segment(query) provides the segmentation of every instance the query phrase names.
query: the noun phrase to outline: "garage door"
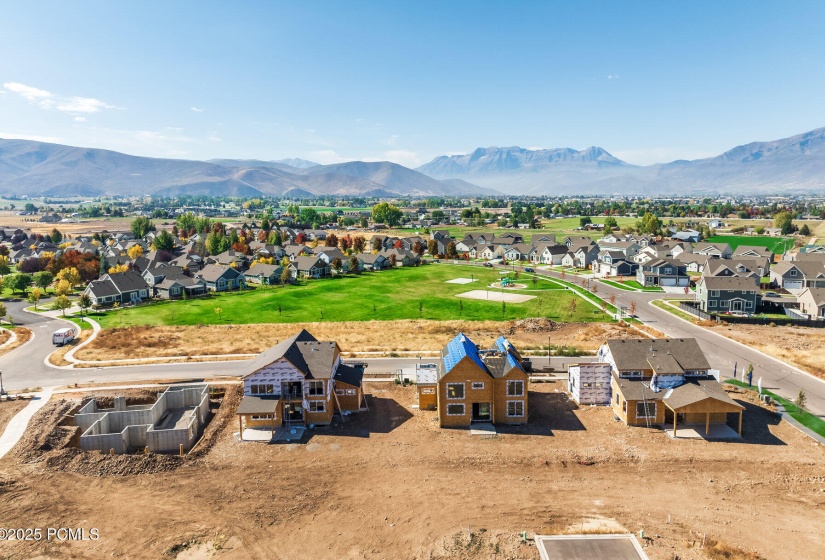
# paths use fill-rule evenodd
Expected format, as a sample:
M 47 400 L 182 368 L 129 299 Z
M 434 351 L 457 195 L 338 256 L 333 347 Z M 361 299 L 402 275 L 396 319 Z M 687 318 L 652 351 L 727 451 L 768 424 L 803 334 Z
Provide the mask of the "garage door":
M 786 289 L 802 289 L 803 287 L 803 281 L 799 280 L 801 281 L 785 281 L 783 287 Z
M 660 281 L 660 285 L 663 286 L 676 286 L 677 284 L 677 279 L 675 278 L 661 278 Z

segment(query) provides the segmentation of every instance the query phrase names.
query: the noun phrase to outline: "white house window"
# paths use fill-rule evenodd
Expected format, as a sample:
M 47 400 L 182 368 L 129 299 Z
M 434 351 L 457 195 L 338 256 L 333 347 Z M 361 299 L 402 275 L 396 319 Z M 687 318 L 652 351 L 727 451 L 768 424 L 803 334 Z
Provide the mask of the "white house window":
M 642 376 L 642 372 L 640 371 L 624 371 L 620 372 L 620 377 L 625 378 L 641 378 Z
M 656 406 L 657 403 L 653 402 L 637 402 L 636 405 L 636 418 L 655 418 L 657 409 Z
M 269 420 L 273 419 L 273 415 L 264 414 L 266 415 L 251 415 L 251 420 Z
M 447 383 L 447 399 L 463 399 L 465 395 L 465 387 L 464 383 Z M 463 411 L 461 414 L 464 415 Z
M 507 401 L 507 413 L 506 413 L 508 417 L 524 417 L 524 401 Z
M 716 300 L 709 300 L 708 303 L 708 307 L 711 308 L 715 308 L 716 306 Z
M 336 388 L 335 393 L 337 396 L 343 396 L 345 395 L 345 391 L 342 389 L 337 389 Z
M 507 381 L 507 396 L 524 396 L 524 386 L 523 381 L 519 380 L 513 381 Z
M 667 274 L 672 274 L 672 269 L 668 267 L 667 267 L 665 268 L 664 269 L 664 273 Z
M 349 396 L 356 396 L 357 392 L 356 393 L 356 389 L 346 389 L 346 395 Z
M 447 404 L 447 416 L 465 416 L 465 404 Z
M 752 301 L 749 301 L 745 302 L 745 308 L 748 309 L 752 309 L 753 307 L 753 303 Z
M 325 401 L 309 401 L 309 412 L 325 412 Z
M 797 275 L 797 271 L 796 269 L 792 269 L 789 271 L 789 275 L 791 276 L 795 276 Z
M 324 396 L 324 381 L 308 381 L 308 396 Z
M 720 307 L 727 308 L 729 303 L 727 300 L 724 300 L 720 301 Z
M 710 293 L 711 297 L 719 297 L 720 293 L 720 291 L 718 290 L 712 290 Z
M 482 382 L 473 382 L 471 386 L 472 389 L 475 390 L 479 390 L 484 389 L 484 383 Z

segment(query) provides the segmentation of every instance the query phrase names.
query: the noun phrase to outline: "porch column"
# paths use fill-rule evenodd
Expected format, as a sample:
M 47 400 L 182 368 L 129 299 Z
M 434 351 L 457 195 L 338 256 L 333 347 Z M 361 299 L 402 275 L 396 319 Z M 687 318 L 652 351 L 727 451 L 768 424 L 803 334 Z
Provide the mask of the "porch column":
M 709 435 L 710 415 L 710 414 L 708 411 L 706 414 L 706 425 L 705 434 L 708 435 Z
M 274 440 L 275 422 L 275 414 L 273 411 L 272 418 L 271 432 L 271 436 Z
M 742 427 L 743 413 L 740 409 L 739 416 L 739 418 L 738 433 L 741 438 L 742 435 Z
M 674 418 L 673 431 L 673 435 L 674 439 L 676 437 L 677 427 L 677 414 L 675 410 L 674 413 Z
M 242 415 L 238 415 L 239 423 L 239 435 L 241 440 L 243 440 L 242 434 L 243 432 L 243 419 Z

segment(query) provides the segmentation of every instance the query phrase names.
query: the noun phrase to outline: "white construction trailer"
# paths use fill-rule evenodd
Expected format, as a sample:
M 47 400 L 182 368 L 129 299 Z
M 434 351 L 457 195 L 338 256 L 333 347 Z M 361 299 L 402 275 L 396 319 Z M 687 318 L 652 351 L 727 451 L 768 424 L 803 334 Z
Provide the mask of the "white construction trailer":
M 568 389 L 573 400 L 580 405 L 591 405 L 606 406 L 611 404 L 611 365 L 607 363 L 584 363 L 582 364 L 571 364 L 568 368 Z

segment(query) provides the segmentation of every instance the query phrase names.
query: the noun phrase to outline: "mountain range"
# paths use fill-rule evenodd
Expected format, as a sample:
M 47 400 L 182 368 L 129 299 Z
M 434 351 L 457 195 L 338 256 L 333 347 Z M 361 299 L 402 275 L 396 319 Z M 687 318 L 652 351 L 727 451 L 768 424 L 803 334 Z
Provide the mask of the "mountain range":
M 323 195 L 395 197 L 400 196 L 458 196 L 474 194 L 501 194 L 457 179 L 441 181 L 391 162 L 354 162 L 331 165 L 320 165 L 304 160 L 261 161 L 257 160 L 225 160 L 199 161 L 138 157 L 107 150 L 75 147 L 33 141 L 0 139 L 0 193 L 35 196 L 81 196 L 86 197 L 112 195 L 134 196 L 145 195 L 165 196 L 182 194 L 250 197 L 263 195 L 301 197 Z
M 749 194 L 825 192 L 825 127 L 808 132 L 776 141 L 756 142 L 736 147 L 716 157 L 643 166 L 628 164 L 599 147 L 576 150 L 570 148 L 531 150 L 518 147 L 484 147 L 463 155 L 440 156 L 414 170 L 389 162 L 350 162 L 323 166 L 303 159 L 263 160 L 218 159 L 205 161 L 137 157 L 112 151 L 21 140 L 0 140 L 0 194 L 39 196 L 171 195 L 184 194 L 242 196 L 280 196 L 307 197 L 321 195 L 395 197 L 400 196 L 450 196 L 519 194 L 532 195 L 594 194 Z
M 643 166 L 631 165 L 613 156 L 602 148 L 594 147 L 579 151 L 571 149 L 527 150 L 519 147 L 479 148 L 469 154 L 437 157 L 416 170 L 438 179 L 462 179 L 484 187 L 521 194 L 596 194 L 757 193 L 825 191 L 825 127 L 777 141 L 755 142 L 734 148 L 716 157 Z

